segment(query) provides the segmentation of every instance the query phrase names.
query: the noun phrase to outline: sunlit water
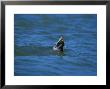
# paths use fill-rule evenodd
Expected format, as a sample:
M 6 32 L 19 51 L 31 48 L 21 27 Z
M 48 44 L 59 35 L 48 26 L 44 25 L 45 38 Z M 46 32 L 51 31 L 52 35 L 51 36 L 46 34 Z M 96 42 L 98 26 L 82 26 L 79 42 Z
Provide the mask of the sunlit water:
M 17 76 L 96 76 L 97 74 L 97 15 L 93 14 L 66 14 L 56 14 L 58 15 L 52 14 L 45 14 L 39 15 L 41 14 L 28 15 L 16 14 L 14 17 L 14 42 L 15 55 L 14 62 L 14 75 Z M 65 40 L 64 53 L 59 53 L 52 51 L 52 47 L 59 38 L 62 34 L 63 35 Z

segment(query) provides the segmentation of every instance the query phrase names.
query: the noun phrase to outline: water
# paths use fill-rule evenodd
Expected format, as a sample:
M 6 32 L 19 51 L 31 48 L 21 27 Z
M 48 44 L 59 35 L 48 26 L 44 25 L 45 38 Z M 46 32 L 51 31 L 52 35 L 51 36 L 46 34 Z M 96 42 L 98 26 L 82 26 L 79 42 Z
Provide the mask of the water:
M 14 48 L 15 50 L 14 55 L 15 53 L 14 62 L 14 75 L 17 76 L 96 76 L 97 74 L 97 15 L 95 14 L 15 14 L 14 17 Z M 61 35 L 63 35 L 65 40 L 64 53 L 59 53 L 52 51 L 52 47 L 57 40 L 58 42 L 58 40 Z

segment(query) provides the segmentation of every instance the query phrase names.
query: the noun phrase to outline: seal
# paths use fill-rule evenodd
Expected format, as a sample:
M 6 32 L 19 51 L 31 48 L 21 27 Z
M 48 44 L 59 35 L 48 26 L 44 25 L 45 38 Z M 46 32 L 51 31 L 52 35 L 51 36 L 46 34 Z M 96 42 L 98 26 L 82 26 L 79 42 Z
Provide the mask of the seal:
M 53 50 L 55 51 L 59 51 L 63 52 L 64 51 L 63 46 L 64 48 L 64 40 L 63 36 L 61 36 L 58 41 L 59 42 L 55 43 L 54 47 L 53 45 Z

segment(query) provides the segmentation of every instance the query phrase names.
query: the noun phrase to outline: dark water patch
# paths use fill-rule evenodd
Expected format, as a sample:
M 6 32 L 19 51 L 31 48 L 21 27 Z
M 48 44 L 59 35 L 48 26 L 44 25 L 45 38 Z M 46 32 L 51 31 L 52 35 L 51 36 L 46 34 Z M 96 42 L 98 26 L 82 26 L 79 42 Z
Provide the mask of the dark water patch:
M 50 47 L 44 47 L 38 46 L 40 47 L 36 46 L 15 46 L 15 56 L 28 56 L 26 55 L 31 56 L 35 56 L 33 55 L 40 56 L 45 56 L 49 55 L 47 56 L 56 55 L 60 55 L 64 56 L 66 54 L 63 52 L 57 52 L 53 51 L 52 47 L 48 46 Z

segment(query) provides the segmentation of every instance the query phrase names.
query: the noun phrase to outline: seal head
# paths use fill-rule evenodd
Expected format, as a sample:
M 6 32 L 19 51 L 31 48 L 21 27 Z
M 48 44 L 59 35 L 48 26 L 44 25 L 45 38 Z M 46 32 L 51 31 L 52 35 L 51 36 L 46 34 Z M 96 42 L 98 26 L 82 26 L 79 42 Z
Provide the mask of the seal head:
M 63 53 L 64 49 L 63 51 L 64 44 L 64 40 L 63 36 L 61 36 L 58 41 L 53 47 L 53 50 L 56 51 L 62 51 Z

